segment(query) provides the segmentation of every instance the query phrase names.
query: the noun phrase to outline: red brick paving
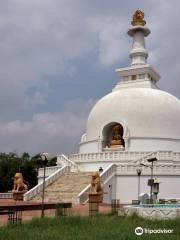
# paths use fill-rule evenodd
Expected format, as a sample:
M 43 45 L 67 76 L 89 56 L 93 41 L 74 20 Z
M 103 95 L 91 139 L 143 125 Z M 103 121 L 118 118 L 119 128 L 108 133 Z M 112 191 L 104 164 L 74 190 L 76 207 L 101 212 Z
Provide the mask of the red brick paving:
M 69 208 L 67 213 L 68 215 L 83 216 L 88 216 L 89 214 L 89 208 L 88 204 L 83 205 L 81 204 L 75 204 L 70 210 Z M 25 211 L 22 213 L 22 217 L 23 221 L 28 221 L 32 219 L 33 218 L 37 218 L 41 216 L 41 211 L 37 210 L 39 211 Z M 111 212 L 111 205 L 101 204 L 99 208 L 99 212 L 102 213 L 106 213 Z M 5 204 L 15 204 L 15 201 L 11 199 L 5 199 L 7 200 L 1 199 L 0 200 L 0 206 L 1 206 Z M 0 224 L 1 226 L 7 224 L 8 218 L 8 216 L 4 215 L 0 215 Z M 55 216 L 55 210 L 45 210 L 45 216 L 51 217 Z

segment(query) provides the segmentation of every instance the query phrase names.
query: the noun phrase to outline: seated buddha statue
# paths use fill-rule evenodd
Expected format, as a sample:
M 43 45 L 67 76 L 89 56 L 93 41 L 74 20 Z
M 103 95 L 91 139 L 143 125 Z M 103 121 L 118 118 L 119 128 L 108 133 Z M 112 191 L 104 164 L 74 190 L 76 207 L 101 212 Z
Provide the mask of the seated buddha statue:
M 118 123 L 117 125 L 113 126 L 112 130 L 112 134 L 111 147 L 115 147 L 124 146 L 124 141 L 121 135 L 121 127 Z

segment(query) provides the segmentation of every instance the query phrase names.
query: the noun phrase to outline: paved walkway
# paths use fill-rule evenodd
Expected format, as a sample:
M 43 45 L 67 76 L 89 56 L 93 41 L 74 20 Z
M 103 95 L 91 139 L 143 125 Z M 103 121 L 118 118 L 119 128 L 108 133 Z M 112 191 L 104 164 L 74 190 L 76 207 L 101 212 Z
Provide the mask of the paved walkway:
M 88 204 L 83 205 L 81 204 L 74 204 L 71 209 L 68 209 L 67 214 L 73 216 L 88 216 L 89 214 L 89 208 Z M 28 221 L 32 219 L 32 218 L 36 218 L 41 217 L 41 211 L 37 210 L 39 211 L 25 211 L 22 213 L 22 217 L 23 221 Z M 111 212 L 111 205 L 101 204 L 99 208 L 99 212 L 102 213 L 107 213 Z M 9 199 L 3 200 L 5 199 L 0 199 L 0 206 L 6 205 L 9 204 L 16 204 L 16 201 Z M 7 224 L 8 218 L 8 216 L 4 215 L 0 215 L 0 226 Z M 55 210 L 45 210 L 45 216 L 52 217 L 56 216 L 55 215 Z

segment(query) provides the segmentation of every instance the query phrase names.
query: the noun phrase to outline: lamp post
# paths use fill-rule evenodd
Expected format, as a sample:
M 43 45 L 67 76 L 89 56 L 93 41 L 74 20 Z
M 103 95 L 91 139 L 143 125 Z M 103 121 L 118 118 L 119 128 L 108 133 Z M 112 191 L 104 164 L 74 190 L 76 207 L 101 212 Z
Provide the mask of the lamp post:
M 99 170 L 100 175 L 103 171 L 103 168 L 101 166 L 99 169 Z
M 143 169 L 139 168 L 135 171 L 137 171 L 138 179 L 138 202 L 139 202 L 140 188 L 140 178 L 142 171 L 142 170 Z
M 150 202 L 152 202 L 152 190 L 154 181 L 153 178 L 153 172 L 154 162 L 157 161 L 157 158 L 151 158 L 146 160 L 150 163 L 151 163 L 151 168 L 150 166 L 151 170 L 151 174 L 150 185 Z
M 42 202 L 41 215 L 42 219 L 44 216 L 44 204 L 45 190 L 45 182 L 46 172 L 46 168 L 48 161 L 48 155 L 47 153 L 43 153 L 39 156 L 41 156 L 41 160 L 43 161 L 43 185 L 42 198 Z

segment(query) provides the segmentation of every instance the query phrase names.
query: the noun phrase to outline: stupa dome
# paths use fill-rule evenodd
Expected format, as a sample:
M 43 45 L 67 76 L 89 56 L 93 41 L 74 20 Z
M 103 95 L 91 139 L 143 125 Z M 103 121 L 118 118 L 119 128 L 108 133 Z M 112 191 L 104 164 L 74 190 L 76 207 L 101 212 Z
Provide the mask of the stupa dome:
M 120 123 L 123 127 L 126 133 L 128 138 L 152 140 L 153 139 L 166 140 L 171 139 L 171 141 L 178 141 L 180 146 L 180 101 L 172 95 L 166 92 L 157 89 L 143 88 L 126 88 L 115 91 L 107 95 L 98 101 L 91 111 L 88 119 L 87 124 L 86 140 L 90 141 L 94 139 L 98 139 L 102 134 L 103 129 L 107 124 L 115 122 Z M 157 148 L 161 148 L 161 146 L 156 146 Z
M 125 145 L 123 150 L 128 151 L 168 151 L 179 151 L 180 147 L 180 101 L 172 95 L 162 90 L 151 88 L 143 88 L 122 88 L 111 93 L 105 96 L 97 102 L 90 112 L 87 122 L 86 132 L 81 139 L 80 148 L 80 152 L 89 152 L 98 151 L 99 147 L 106 148 L 108 131 L 109 128 L 116 124 L 120 124 L 123 129 L 122 138 L 124 139 Z M 112 150 L 117 150 L 113 148 Z

